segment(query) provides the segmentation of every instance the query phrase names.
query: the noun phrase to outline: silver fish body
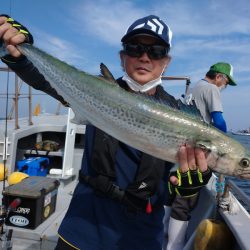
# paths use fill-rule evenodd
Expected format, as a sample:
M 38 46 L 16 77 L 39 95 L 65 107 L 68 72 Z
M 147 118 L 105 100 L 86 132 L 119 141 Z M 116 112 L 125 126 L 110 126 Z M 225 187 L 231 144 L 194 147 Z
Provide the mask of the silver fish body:
M 198 119 L 178 110 L 173 109 L 162 103 L 157 102 L 152 99 L 125 91 L 117 85 L 102 78 L 87 74 L 51 56 L 35 47 L 28 44 L 23 44 L 17 47 L 37 68 L 51 85 L 70 105 L 76 115 L 75 120 L 79 123 L 86 120 L 90 123 L 121 141 L 142 151 L 164 160 L 173 162 L 177 161 L 176 155 L 178 150 L 181 145 L 186 144 L 201 147 L 210 152 L 208 156 L 208 163 L 210 168 L 217 172 L 227 175 L 236 176 L 242 178 L 250 178 L 250 152 L 241 144 L 215 128 L 204 123 Z

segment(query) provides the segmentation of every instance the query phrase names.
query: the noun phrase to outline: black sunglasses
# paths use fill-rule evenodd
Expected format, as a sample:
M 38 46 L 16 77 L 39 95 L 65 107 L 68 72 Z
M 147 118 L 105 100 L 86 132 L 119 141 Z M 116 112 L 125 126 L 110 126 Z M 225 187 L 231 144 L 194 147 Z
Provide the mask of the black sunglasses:
M 148 57 L 151 59 L 161 59 L 165 57 L 168 53 L 169 52 L 169 48 L 166 47 L 161 45 L 153 45 L 135 44 L 123 44 L 123 48 L 124 48 L 123 52 L 127 55 L 133 57 L 139 57 L 143 55 L 143 53 L 147 53 Z

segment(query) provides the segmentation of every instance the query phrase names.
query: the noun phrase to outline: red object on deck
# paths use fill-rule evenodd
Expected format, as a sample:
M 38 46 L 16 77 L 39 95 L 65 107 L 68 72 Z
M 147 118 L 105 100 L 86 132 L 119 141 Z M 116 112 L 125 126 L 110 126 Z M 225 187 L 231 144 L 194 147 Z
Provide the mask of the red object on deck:
M 152 212 L 152 206 L 150 201 L 150 197 L 148 200 L 148 202 L 146 208 L 146 213 L 149 214 Z

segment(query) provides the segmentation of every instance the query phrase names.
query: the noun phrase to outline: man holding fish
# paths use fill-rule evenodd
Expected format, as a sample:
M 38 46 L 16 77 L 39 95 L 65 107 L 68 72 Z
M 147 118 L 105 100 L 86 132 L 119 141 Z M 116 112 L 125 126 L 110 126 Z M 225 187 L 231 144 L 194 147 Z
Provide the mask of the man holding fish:
M 169 192 L 176 192 L 180 195 L 187 196 L 196 194 L 202 186 L 206 185 L 211 175 L 210 169 L 208 169 L 206 156 L 202 149 L 193 147 L 187 144 L 181 145 L 175 157 L 180 168 L 169 177 L 169 171 L 174 164 L 172 162 L 157 158 L 139 150 L 116 138 L 94 125 L 95 117 L 92 123 L 86 126 L 85 147 L 81 170 L 79 174 L 79 182 L 75 190 L 71 203 L 59 229 L 59 239 L 56 249 L 92 249 L 96 250 L 101 249 L 114 250 L 112 249 L 162 250 L 164 205 Z M 140 97 L 140 93 L 144 93 L 157 102 L 165 104 L 179 110 L 177 101 L 161 87 L 161 77 L 172 59 L 169 54 L 171 46 L 172 32 L 167 24 L 158 17 L 151 15 L 136 20 L 129 28 L 121 40 L 122 48 L 120 52 L 121 63 L 125 75 L 115 81 L 121 88 Z M 7 45 L 8 55 L 1 56 L 2 60 L 27 83 L 35 88 L 43 91 L 65 104 L 71 106 L 71 99 L 64 99 L 64 93 L 52 87 L 53 82 L 48 80 L 46 74 L 42 74 L 26 56 L 22 54 L 16 46 L 25 42 L 32 44 L 33 38 L 29 31 L 23 25 L 6 15 L 1 15 L 0 20 L 0 41 Z M 103 69 L 104 78 L 110 78 Z

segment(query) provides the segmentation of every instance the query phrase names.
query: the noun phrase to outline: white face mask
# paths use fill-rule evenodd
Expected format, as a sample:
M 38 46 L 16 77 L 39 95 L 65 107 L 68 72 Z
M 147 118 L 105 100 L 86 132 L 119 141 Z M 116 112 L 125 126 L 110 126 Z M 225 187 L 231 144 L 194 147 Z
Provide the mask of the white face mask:
M 158 78 L 148 82 L 146 84 L 142 85 L 135 81 L 130 77 L 129 78 L 128 73 L 127 75 L 126 71 L 122 79 L 123 80 L 127 83 L 130 88 L 131 89 L 136 92 L 140 92 L 143 93 L 148 91 L 154 88 L 162 83 L 161 76 Z
M 131 90 L 136 91 L 134 92 L 139 92 L 144 93 L 152 89 L 161 84 L 162 84 L 162 80 L 161 77 L 165 69 L 165 67 L 164 67 L 160 76 L 157 78 L 146 83 L 147 84 L 142 85 L 137 82 L 130 77 L 128 75 L 126 71 L 122 79 L 123 80 L 127 83 Z M 125 60 L 124 62 L 124 70 L 125 68 Z

